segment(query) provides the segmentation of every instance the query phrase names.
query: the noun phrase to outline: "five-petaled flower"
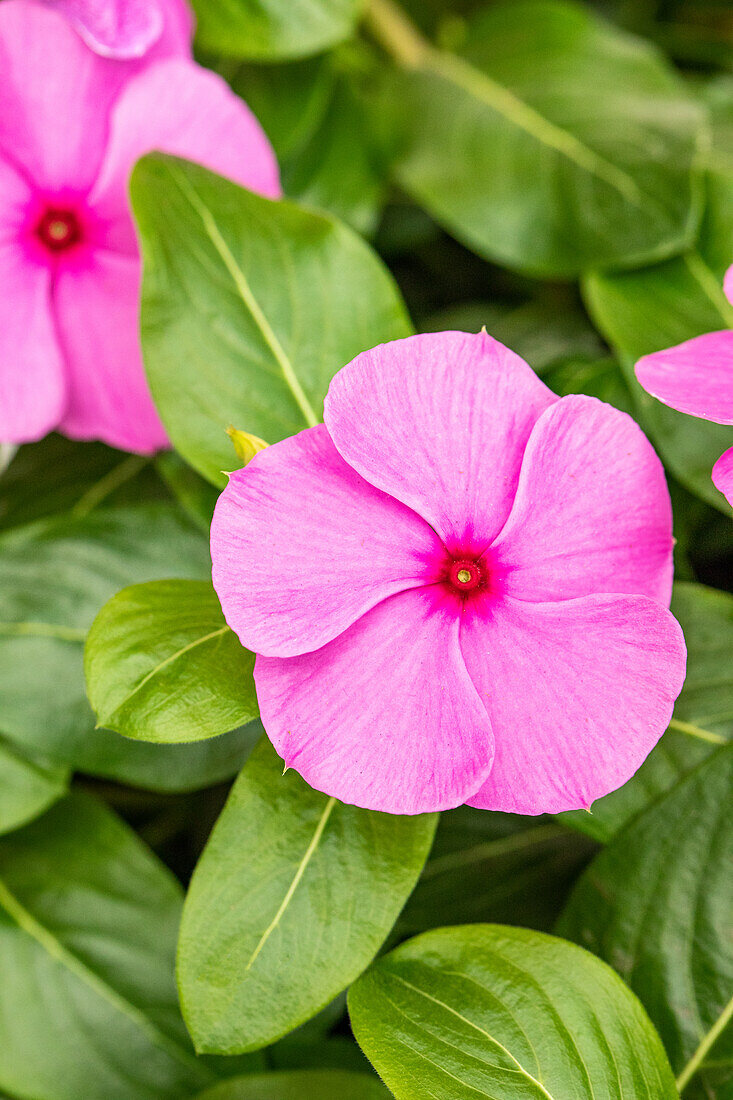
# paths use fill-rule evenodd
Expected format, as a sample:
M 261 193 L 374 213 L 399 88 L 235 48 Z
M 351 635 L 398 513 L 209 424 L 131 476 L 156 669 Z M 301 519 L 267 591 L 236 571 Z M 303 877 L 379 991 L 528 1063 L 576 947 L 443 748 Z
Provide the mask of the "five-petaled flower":
M 325 406 L 325 423 L 263 450 L 231 477 L 218 503 L 212 528 L 213 580 L 228 622 L 245 646 L 258 654 L 254 674 L 264 727 L 280 755 L 314 787 L 359 806 L 397 813 L 433 811 L 461 804 L 531 814 L 583 807 L 627 781 L 665 731 L 684 678 L 685 650 L 681 629 L 668 610 L 672 575 L 671 509 L 662 467 L 644 435 L 630 417 L 588 396 L 555 397 L 522 359 L 488 336 L 450 332 L 403 339 L 362 354 L 333 378 Z
M 670 348 L 643 357 L 636 365 L 636 374 L 641 385 L 653 396 L 671 408 L 690 415 L 725 425 L 733 425 L 733 330 L 722 330 L 701 335 Z M 733 507 L 733 446 L 716 461 L 712 471 L 712 481 Z M 724 288 L 727 298 L 733 305 L 733 266 L 725 273 Z
M 143 370 L 138 333 L 140 258 L 126 193 L 131 168 L 141 155 L 154 149 L 192 159 L 272 198 L 279 194 L 278 169 L 270 146 L 254 116 L 221 79 L 184 56 L 161 56 L 165 41 L 141 61 L 115 61 L 94 54 L 59 13 L 26 0 L 4 0 L 0 5 L 0 286 L 0 441 L 14 443 L 36 440 L 54 427 L 77 439 L 97 438 L 124 449 L 149 453 L 167 444 L 166 435 L 153 404 Z

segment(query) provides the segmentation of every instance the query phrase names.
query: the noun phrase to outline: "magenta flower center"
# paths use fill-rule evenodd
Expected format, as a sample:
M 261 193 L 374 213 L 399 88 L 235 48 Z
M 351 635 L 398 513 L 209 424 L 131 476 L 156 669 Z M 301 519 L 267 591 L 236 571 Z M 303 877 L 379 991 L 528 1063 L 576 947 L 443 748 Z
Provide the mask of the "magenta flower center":
M 466 557 L 452 561 L 449 567 L 447 578 L 448 582 L 455 590 L 466 593 L 475 590 L 485 582 L 485 570 L 478 561 Z
M 78 217 L 75 212 L 65 209 L 50 207 L 45 210 L 36 227 L 36 236 L 47 250 L 53 253 L 63 252 L 73 247 L 82 240 L 82 228 Z

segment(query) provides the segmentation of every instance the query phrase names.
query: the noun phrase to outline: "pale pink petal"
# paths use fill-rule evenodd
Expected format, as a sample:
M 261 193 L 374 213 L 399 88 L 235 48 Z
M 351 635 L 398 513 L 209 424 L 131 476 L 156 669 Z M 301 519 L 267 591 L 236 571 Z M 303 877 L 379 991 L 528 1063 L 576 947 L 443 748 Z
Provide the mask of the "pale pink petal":
M 37 440 L 57 425 L 64 408 L 66 390 L 61 357 L 54 329 L 50 302 L 51 276 L 48 268 L 28 262 L 16 242 L 0 243 L 0 388 L 0 440 L 4 443 L 21 443 Z
M 645 356 L 636 365 L 636 374 L 640 383 L 650 394 L 670 407 L 687 414 L 723 424 L 733 423 L 733 331 L 721 331 L 698 336 L 674 347 Z
M 255 677 L 263 724 L 277 751 L 311 786 L 350 804 L 393 813 L 412 814 L 455 807 L 476 791 L 490 770 L 494 743 L 487 713 L 466 671 L 458 642 L 460 614 L 431 587 L 395 595 L 372 609 L 345 632 L 316 652 L 288 659 L 256 657 Z
M 59 336 L 66 359 L 70 390 L 68 407 L 60 429 L 73 438 L 103 440 L 114 447 L 148 454 L 167 445 L 167 438 L 152 401 L 143 369 L 138 332 L 140 265 L 136 259 L 98 250 L 90 255 L 88 265 L 58 269 L 54 288 L 54 302 Z
M 532 432 L 524 456 L 517 493 L 510 517 L 489 553 L 489 561 L 499 568 L 505 593 L 529 601 L 556 601 L 598 592 L 639 593 L 669 604 L 672 581 L 672 512 L 663 467 L 645 436 L 631 417 L 591 397 L 576 395 L 563 398 L 543 413 Z
M 532 604 L 505 597 L 484 614 L 464 614 L 460 642 L 469 673 L 488 710 L 495 739 L 495 765 L 480 791 L 468 801 L 481 808 L 527 814 L 552 813 L 590 806 L 594 800 L 621 786 L 634 774 L 667 727 L 685 676 L 685 647 L 681 628 L 668 610 L 644 596 L 594 595 L 558 603 Z
M 110 220 L 121 217 L 128 226 L 127 186 L 132 168 L 141 155 L 155 150 L 189 159 L 268 197 L 278 197 L 280 193 L 278 166 L 269 141 L 249 108 L 217 75 L 189 61 L 174 59 L 154 64 L 135 77 L 124 89 L 112 112 L 110 140 L 103 166 L 90 198 L 99 215 Z
M 287 657 L 314 650 L 337 636 L 381 599 L 433 579 L 443 558 L 441 543 L 426 522 L 405 506 L 368 484 L 344 462 L 334 447 L 323 424 L 280 442 L 259 453 L 245 468 L 233 473 L 217 504 L 211 530 L 213 580 L 227 620 L 246 648 L 259 653 Z
M 325 404 L 325 420 L 338 451 L 363 477 L 411 507 L 429 521 L 449 546 L 477 544 L 480 551 L 500 530 L 511 508 L 524 449 L 537 417 L 557 399 L 522 359 L 486 334 L 447 332 L 416 336 L 382 345 L 362 354 L 334 377 Z
M 4 0 L 0 5 L 0 154 L 22 168 L 35 185 L 44 188 L 83 191 L 92 183 L 98 171 L 107 137 L 107 116 L 120 84 L 119 65 L 100 58 L 87 48 L 65 18 L 48 8 L 21 0 Z
M 160 37 L 163 30 L 164 21 L 163 12 L 157 0 L 42 0 L 46 5 L 64 16 L 93 51 L 105 57 L 127 59 L 142 57 Z
M 733 304 L 733 265 L 726 270 L 724 281 L 724 291 L 729 301 Z
M 712 473 L 712 480 L 717 489 L 725 496 L 729 503 L 733 506 L 733 448 L 729 448 L 715 464 Z

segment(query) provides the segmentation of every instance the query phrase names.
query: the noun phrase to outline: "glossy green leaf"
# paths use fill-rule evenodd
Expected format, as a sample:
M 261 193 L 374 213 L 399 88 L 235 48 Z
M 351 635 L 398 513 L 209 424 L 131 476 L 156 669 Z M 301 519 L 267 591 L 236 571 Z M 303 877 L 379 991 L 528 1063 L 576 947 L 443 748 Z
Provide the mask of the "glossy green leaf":
M 431 854 L 400 918 L 399 930 L 411 935 L 443 924 L 516 921 L 525 926 L 548 929 L 554 925 L 574 880 L 595 849 L 593 843 L 548 819 L 532 819 L 464 807 L 442 813 Z
M 88 695 L 99 724 L 136 740 L 169 743 L 196 741 L 220 735 L 259 717 L 253 677 L 254 655 L 247 652 L 226 623 L 216 594 L 209 581 L 171 580 L 150 582 L 125 588 L 101 609 L 87 637 L 84 661 Z
M 336 1070 L 302 1070 L 249 1076 L 221 1083 L 201 1094 L 195 1100 L 389 1100 L 390 1095 L 380 1082 L 365 1075 Z
M 730 934 L 733 911 L 733 746 L 720 749 L 666 796 L 635 820 L 596 858 L 578 884 L 560 924 L 561 932 L 594 951 L 612 964 L 641 999 L 660 1033 L 685 1096 L 687 1084 L 701 1073 L 703 1086 L 708 1061 L 719 1079 L 725 1069 L 729 1086 L 733 1086 L 733 939 Z
M 390 100 L 399 104 L 400 145 L 395 170 L 399 183 L 457 238 L 490 260 L 537 275 L 570 276 L 589 267 L 639 264 L 673 254 L 692 242 L 698 214 L 692 169 L 704 115 L 651 45 L 603 23 L 588 7 L 552 0 L 515 0 L 486 6 L 466 27 L 465 47 L 460 55 L 434 50 L 422 41 L 386 33 L 409 71 L 396 77 Z M 384 38 L 384 20 L 375 20 L 377 32 Z
M 0 835 L 20 827 L 41 814 L 67 791 L 69 778 L 69 768 L 35 760 L 25 755 L 12 743 L 0 737 Z
M 143 349 L 151 388 L 158 408 L 178 451 L 214 484 L 224 484 L 223 472 L 234 466 L 226 427 L 232 424 L 272 443 L 319 421 L 323 402 L 332 375 L 359 352 L 380 342 L 408 335 L 410 328 L 398 290 L 380 260 L 359 237 L 338 222 L 285 201 L 273 203 L 187 162 L 157 155 L 142 159 L 133 173 L 132 194 L 145 260 L 142 314 Z
M 562 820 L 601 841 L 608 841 L 620 828 L 661 795 L 672 788 L 688 773 L 725 741 L 733 738 L 733 664 L 729 658 L 733 648 L 733 596 L 698 584 L 678 583 L 674 589 L 671 609 L 683 627 L 688 651 L 687 678 L 677 701 L 671 726 L 635 776 L 619 790 L 595 802 L 590 813 L 579 811 L 559 815 Z
M 14 1095 L 52 1100 L 177 1100 L 211 1084 L 215 1074 L 197 1060 L 188 1042 L 177 1007 L 173 970 L 175 941 L 182 892 L 170 874 L 121 821 L 93 800 L 77 795 L 64 799 L 36 822 L 0 841 L 0 952 L 3 961 L 0 988 L 0 1086 Z
M 184 911 L 179 943 L 178 974 L 183 1013 L 198 1050 L 227 1055 L 255 1049 L 274 1041 L 322 1009 L 368 965 L 392 927 L 423 866 L 433 838 L 437 816 L 400 817 L 354 808 L 313 790 L 292 770 L 283 775 L 282 762 L 264 738 L 240 775 L 193 876 Z
M 465 1100 L 628 1100 L 676 1100 L 675 1082 L 660 1040 L 638 1000 L 609 967 L 587 952 L 565 941 L 526 929 L 484 924 L 438 929 L 414 938 L 380 959 L 351 987 L 348 1000 L 352 1027 L 359 1042 L 397 1100 L 424 1100 L 428 1096 Z
M 45 520 L 9 531 L 0 537 L 0 732 L 30 753 L 82 770 L 159 790 L 195 789 L 233 774 L 239 768 L 253 737 L 245 731 L 198 745 L 171 747 L 137 744 L 108 731 L 94 730 L 94 718 L 84 690 L 83 645 L 90 625 L 102 605 L 120 589 L 132 583 L 165 577 L 209 577 L 210 569 L 207 538 L 177 507 L 161 502 L 94 512 L 83 518 L 63 517 Z
M 316 53 L 342 40 L 351 34 L 365 0 L 306 0 L 296 3 L 291 0 L 192 0 L 197 19 L 197 42 L 206 49 L 229 56 L 259 60 L 270 60 L 301 57 Z
M 587 276 L 583 286 L 586 303 L 597 325 L 618 354 L 637 407 L 638 416 L 668 468 L 686 488 L 719 509 L 729 512 L 727 502 L 711 483 L 712 464 L 731 443 L 731 428 L 677 413 L 649 395 L 639 386 L 634 374 L 634 364 L 643 355 L 681 343 L 703 333 L 733 327 L 733 307 L 722 292 L 723 276 L 732 256 L 728 242 L 733 234 L 733 173 L 707 173 L 708 204 L 700 238 L 696 250 L 662 264 L 623 274 L 593 273 Z

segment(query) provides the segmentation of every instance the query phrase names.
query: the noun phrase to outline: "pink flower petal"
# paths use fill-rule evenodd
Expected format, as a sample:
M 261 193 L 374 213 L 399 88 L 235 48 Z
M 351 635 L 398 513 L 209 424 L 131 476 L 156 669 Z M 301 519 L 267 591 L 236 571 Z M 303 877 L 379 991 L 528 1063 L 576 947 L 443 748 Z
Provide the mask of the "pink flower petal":
M 517 493 L 510 517 L 489 554 L 501 564 L 503 591 L 522 600 L 555 601 L 600 592 L 639 593 L 669 604 L 672 581 L 672 513 L 663 467 L 645 436 L 629 416 L 590 396 L 567 396 L 546 410 L 535 425 L 524 456 Z
M 674 347 L 645 356 L 636 365 L 636 375 L 641 385 L 651 394 L 665 404 L 681 412 L 723 424 L 733 424 L 733 331 L 720 331 L 699 336 Z
M 733 304 L 733 265 L 726 270 L 724 281 L 724 291 L 729 301 Z
M 499 532 L 511 508 L 524 449 L 537 417 L 557 399 L 521 358 L 487 335 L 450 332 L 411 337 L 380 346 L 359 356 L 334 377 L 325 404 L 325 420 L 338 451 L 364 478 L 408 505 L 430 522 L 448 545 L 478 541 L 480 550 Z
M 93 182 L 100 165 L 107 135 L 107 114 L 120 86 L 119 66 L 98 57 L 88 49 L 63 17 L 50 9 L 22 0 L 3 0 L 0 9 L 0 154 L 21 167 L 39 188 L 84 190 Z
M 54 329 L 50 304 L 51 276 L 47 268 L 26 261 L 16 242 L 0 243 L 0 401 L 0 441 L 7 443 L 22 443 L 39 439 L 57 424 L 64 408 L 66 390 L 62 363 Z
M 714 465 L 712 473 L 712 479 L 715 486 L 726 498 L 733 507 L 733 448 L 729 448 Z
M 262 451 L 243 469 L 233 473 L 217 504 L 211 530 L 213 578 L 227 621 L 248 650 L 284 658 L 317 649 L 346 629 L 383 598 L 431 580 L 432 562 L 443 559 L 441 543 L 427 524 L 408 508 L 368 484 L 342 460 L 321 424 Z
M 468 676 L 458 643 L 459 616 L 452 605 L 443 605 L 430 588 L 398 594 L 377 605 L 340 636 L 319 651 L 288 659 L 257 657 L 255 679 L 264 727 L 280 755 L 312 786 L 346 802 L 391 813 L 412 814 L 458 806 L 476 791 L 490 770 L 494 743 L 486 711 Z
M 137 259 L 99 250 L 91 255 L 86 266 L 59 269 L 55 279 L 54 304 L 60 341 L 65 355 L 70 389 L 68 409 L 61 423 L 61 430 L 73 438 L 103 440 L 114 447 L 148 454 L 167 445 L 167 438 L 152 401 L 145 376 L 140 352 L 138 330 L 140 268 Z
M 552 813 L 590 806 L 594 800 L 621 786 L 634 774 L 667 727 L 685 675 L 685 647 L 680 625 L 663 606 L 643 596 L 594 595 L 557 603 L 533 604 L 505 597 L 487 614 L 463 615 L 460 642 L 469 673 L 488 709 L 495 738 L 495 765 L 480 791 L 468 801 L 476 807 L 526 814 Z
M 103 166 L 89 201 L 103 218 L 123 220 L 123 231 L 132 236 L 132 226 L 128 216 L 127 187 L 132 167 L 141 156 L 154 150 L 190 159 L 259 193 L 274 198 L 280 195 L 278 166 L 270 144 L 256 119 L 244 102 L 232 92 L 221 78 L 189 61 L 174 59 L 154 64 L 134 78 L 123 90 L 112 112 L 110 139 Z
M 164 26 L 163 12 L 156 0 L 43 0 L 47 5 L 68 19 L 71 24 L 90 48 L 101 56 L 122 59 L 138 58 L 143 56 L 160 37 Z

